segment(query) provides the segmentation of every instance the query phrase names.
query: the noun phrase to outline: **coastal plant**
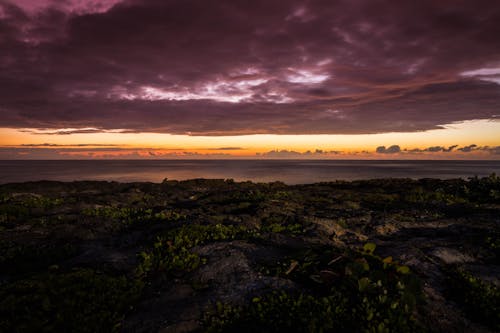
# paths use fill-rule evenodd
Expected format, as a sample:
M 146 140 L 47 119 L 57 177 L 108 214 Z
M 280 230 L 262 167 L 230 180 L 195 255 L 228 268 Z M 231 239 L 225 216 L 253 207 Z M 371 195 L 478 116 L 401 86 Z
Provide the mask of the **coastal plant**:
M 1 220 L 6 221 L 15 221 L 27 218 L 28 217 L 33 214 L 39 215 L 49 209 L 62 205 L 65 201 L 61 198 L 52 198 L 35 194 L 11 195 L 4 194 L 0 202 L 0 212 Z
M 145 277 L 155 273 L 174 274 L 180 274 L 194 270 L 201 264 L 207 261 L 191 250 L 193 247 L 204 244 L 208 242 L 227 241 L 237 239 L 245 239 L 258 237 L 258 233 L 254 231 L 241 226 L 236 226 L 218 224 L 214 225 L 187 225 L 168 231 L 165 235 L 158 237 L 150 250 L 139 253 L 140 263 L 137 269 L 137 273 L 139 277 Z
M 156 212 L 151 208 L 116 207 L 110 206 L 105 207 L 91 208 L 87 208 L 82 211 L 82 214 L 88 216 L 117 221 L 128 225 L 137 224 L 143 222 L 170 222 L 182 220 L 187 217 L 184 215 L 172 210 L 164 210 Z
M 274 214 L 267 217 L 262 220 L 262 225 L 260 230 L 263 232 L 280 233 L 284 233 L 296 236 L 305 233 L 305 226 L 301 223 L 298 222 L 295 216 L 276 214 Z
M 30 272 L 35 272 L 43 270 L 52 265 L 57 264 L 61 261 L 75 256 L 78 252 L 78 246 L 70 243 L 60 244 L 19 244 L 12 242 L 0 244 L 0 269 L 5 273 L 12 275 L 23 275 Z
M 460 267 L 450 268 L 448 272 L 447 284 L 448 288 L 448 296 L 462 307 L 469 318 L 485 325 L 496 331 L 500 331 L 500 289 L 495 285 L 482 280 L 478 277 Z
M 235 331 L 248 332 L 387 332 L 418 332 L 424 329 L 417 324 L 414 314 L 422 299 L 420 283 L 407 266 L 398 264 L 391 257 L 381 258 L 375 254 L 376 245 L 368 242 L 360 251 L 331 251 L 319 249 L 306 251 L 302 256 L 296 256 L 289 263 L 283 262 L 275 273 L 278 277 L 291 279 L 300 286 L 295 290 L 273 291 L 263 295 L 254 295 L 251 302 L 244 306 L 235 307 L 219 304 L 209 311 L 205 317 L 205 324 L 208 332 L 231 332 Z M 325 253 L 330 255 L 327 260 Z
M 253 297 L 249 305 L 245 307 L 235 307 L 217 303 L 212 311 L 205 314 L 204 323 L 207 332 L 213 333 L 220 332 L 326 332 L 336 330 L 346 330 L 351 325 L 346 319 L 347 300 L 339 294 L 322 297 L 317 297 L 302 293 L 282 291 L 275 291 L 259 297 Z
M 28 279 L 20 280 L 0 287 L 0 327 L 2 332 L 115 332 L 119 331 L 121 321 L 124 315 L 139 296 L 143 285 L 137 280 L 129 280 L 122 276 L 113 276 L 89 269 L 78 269 L 68 272 L 52 272 L 34 276 Z
M 486 248 L 492 253 L 495 260 L 499 260 L 497 259 L 500 258 L 500 236 L 497 232 L 497 234 L 493 234 L 490 236 L 486 237 L 485 244 Z

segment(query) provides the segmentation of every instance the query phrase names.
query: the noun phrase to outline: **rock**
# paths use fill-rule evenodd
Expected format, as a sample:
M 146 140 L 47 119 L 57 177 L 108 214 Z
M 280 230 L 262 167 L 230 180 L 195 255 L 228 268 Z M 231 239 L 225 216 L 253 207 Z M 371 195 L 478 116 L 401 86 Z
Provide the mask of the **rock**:
M 449 248 L 438 248 L 434 250 L 432 254 L 436 257 L 440 259 L 447 264 L 453 264 L 473 262 L 476 260 L 470 256 L 459 251 L 455 249 Z
M 197 330 L 200 329 L 200 325 L 198 321 L 191 320 L 189 321 L 185 321 L 171 325 L 165 328 L 159 330 L 159 333 L 181 333 L 192 332 Z

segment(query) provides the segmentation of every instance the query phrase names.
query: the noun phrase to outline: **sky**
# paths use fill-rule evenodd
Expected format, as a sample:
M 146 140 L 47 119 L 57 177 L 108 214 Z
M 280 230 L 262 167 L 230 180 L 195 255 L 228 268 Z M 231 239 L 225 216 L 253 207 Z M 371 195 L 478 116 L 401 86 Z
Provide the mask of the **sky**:
M 359 0 L 87 0 L 0 0 L 0 159 L 136 158 L 141 159 L 192 158 L 473 159 L 500 159 L 500 2 L 495 0 L 423 0 L 419 1 Z

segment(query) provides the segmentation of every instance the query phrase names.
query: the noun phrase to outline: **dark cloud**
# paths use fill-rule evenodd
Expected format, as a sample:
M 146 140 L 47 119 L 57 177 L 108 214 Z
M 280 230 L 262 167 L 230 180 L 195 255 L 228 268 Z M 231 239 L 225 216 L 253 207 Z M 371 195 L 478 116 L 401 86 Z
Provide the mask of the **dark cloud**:
M 453 151 L 462 153 L 481 152 L 486 152 L 491 154 L 496 155 L 500 154 L 500 146 L 479 146 L 475 144 L 472 144 L 461 147 L 457 145 L 452 145 L 448 147 L 440 146 L 433 146 L 426 148 L 402 149 L 397 145 L 393 145 L 388 148 L 384 146 L 377 147 L 376 152 L 379 153 L 407 153 L 411 154 L 426 153 L 449 153 Z
M 241 150 L 245 150 L 245 148 L 239 147 L 220 147 L 218 148 L 205 148 L 205 150 L 225 150 L 230 151 Z M 200 148 L 200 150 L 203 150 L 203 148 Z
M 118 130 L 120 131 L 112 130 L 107 130 L 91 128 L 76 129 L 72 129 L 58 130 L 54 131 L 46 128 L 44 129 L 38 129 L 34 130 L 26 129 L 21 129 L 22 132 L 26 132 L 31 134 L 40 135 L 63 135 L 80 134 L 103 133 L 127 133 L 134 132 L 136 131 L 124 130 Z
M 380 146 L 376 148 L 376 153 L 385 154 L 391 154 L 400 153 L 401 151 L 401 149 L 399 145 L 393 145 L 387 148 L 384 146 Z
M 0 159 L 75 159 L 86 158 L 109 159 L 142 159 L 146 158 L 155 159 L 179 159 L 202 158 L 228 158 L 234 156 L 226 153 L 202 153 L 191 151 L 170 151 L 167 149 L 141 148 L 102 147 L 99 146 L 91 148 L 86 146 L 67 146 L 62 145 L 58 146 L 30 146 L 18 147 L 0 146 Z
M 73 7 L 73 1 L 47 1 L 52 6 L 37 5 L 37 11 L 25 10 L 38 1 L 22 1 L 22 8 L 13 1 L 0 0 L 0 127 L 33 128 L 55 135 L 114 131 L 137 132 L 145 131 L 197 135 L 222 135 L 268 133 L 288 134 L 337 133 L 372 133 L 428 130 L 456 121 L 497 118 L 500 110 L 500 2 L 492 0 L 423 1 L 355 0 L 266 1 L 132 0 L 93 1 L 91 6 Z
M 305 152 L 299 152 L 291 150 L 273 150 L 268 152 L 262 153 L 258 153 L 255 155 L 264 158 L 287 159 L 291 159 L 298 158 L 296 159 L 309 158 L 325 158 L 325 157 L 337 155 L 343 153 L 340 151 L 333 151 L 335 150 L 328 151 L 317 149 L 313 151 L 309 150 Z
M 44 143 L 40 144 L 22 144 L 19 146 L 24 147 L 113 147 L 122 146 L 124 145 L 106 144 L 59 144 L 47 143 Z
M 0 159 L 78 159 L 82 158 L 127 159 L 143 158 L 156 159 L 179 159 L 202 158 L 248 158 L 248 156 L 224 152 L 230 150 L 243 150 L 244 148 L 233 147 L 203 148 L 208 151 L 212 150 L 215 152 L 201 153 L 195 150 L 154 148 L 150 147 L 121 147 L 104 144 L 79 144 L 71 145 L 44 143 L 46 144 L 28 144 L 17 146 L 0 146 Z M 359 156 L 369 157 L 370 155 L 375 156 L 374 152 L 364 151 L 350 152 L 335 150 L 325 150 L 318 149 L 302 152 L 287 150 L 274 150 L 262 153 L 256 153 L 256 158 L 271 159 L 329 159 L 342 157 Z M 453 146 L 447 147 L 435 146 L 427 148 L 402 149 L 397 145 L 393 145 L 387 148 L 382 145 L 376 149 L 376 153 L 381 154 L 416 157 L 414 154 L 428 154 L 445 153 Z M 455 150 L 464 156 L 483 156 L 500 155 L 500 146 L 486 146 L 468 145 Z
M 423 149 L 418 148 L 407 150 L 405 148 L 405 151 L 407 151 L 411 153 L 430 152 L 452 152 L 456 147 L 457 149 L 458 145 L 452 145 L 448 147 L 440 146 L 434 146 Z
M 456 149 L 459 151 L 465 152 L 469 152 L 480 149 L 481 148 L 476 145 L 476 144 L 472 144 L 470 145 Z
M 447 147 L 449 148 L 444 148 L 443 146 L 443 151 L 446 152 L 450 152 L 454 150 L 454 149 L 458 147 L 458 145 L 453 145 L 451 146 Z
M 427 148 L 427 151 L 432 152 L 436 152 L 443 151 L 444 149 L 444 147 L 435 146 Z
M 483 151 L 488 152 L 495 155 L 499 155 L 500 153 L 500 146 L 492 146 L 494 147 L 488 146 L 479 146 L 475 144 L 471 144 L 471 145 L 466 146 L 456 149 L 459 151 L 467 153 L 477 151 Z
M 487 150 L 490 153 L 494 155 L 500 155 L 500 146 L 490 147 L 486 146 L 488 147 L 484 147 L 486 151 Z

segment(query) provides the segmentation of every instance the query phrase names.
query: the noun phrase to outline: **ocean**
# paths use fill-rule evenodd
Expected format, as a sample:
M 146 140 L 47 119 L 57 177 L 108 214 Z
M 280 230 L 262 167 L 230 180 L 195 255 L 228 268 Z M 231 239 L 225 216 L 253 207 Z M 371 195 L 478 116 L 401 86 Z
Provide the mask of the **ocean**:
M 196 178 L 204 178 L 233 179 L 237 181 L 269 182 L 274 181 L 281 181 L 288 184 L 300 184 L 331 181 L 382 178 L 437 178 L 444 179 L 488 176 L 492 173 L 500 174 L 500 161 L 446 161 L 372 160 L 52 160 L 48 161 L 36 160 L 5 160 L 0 162 L 0 183 L 5 183 L 48 180 L 66 181 L 85 180 L 98 180 L 128 182 L 144 181 L 160 182 L 166 178 L 173 180 L 182 180 Z

